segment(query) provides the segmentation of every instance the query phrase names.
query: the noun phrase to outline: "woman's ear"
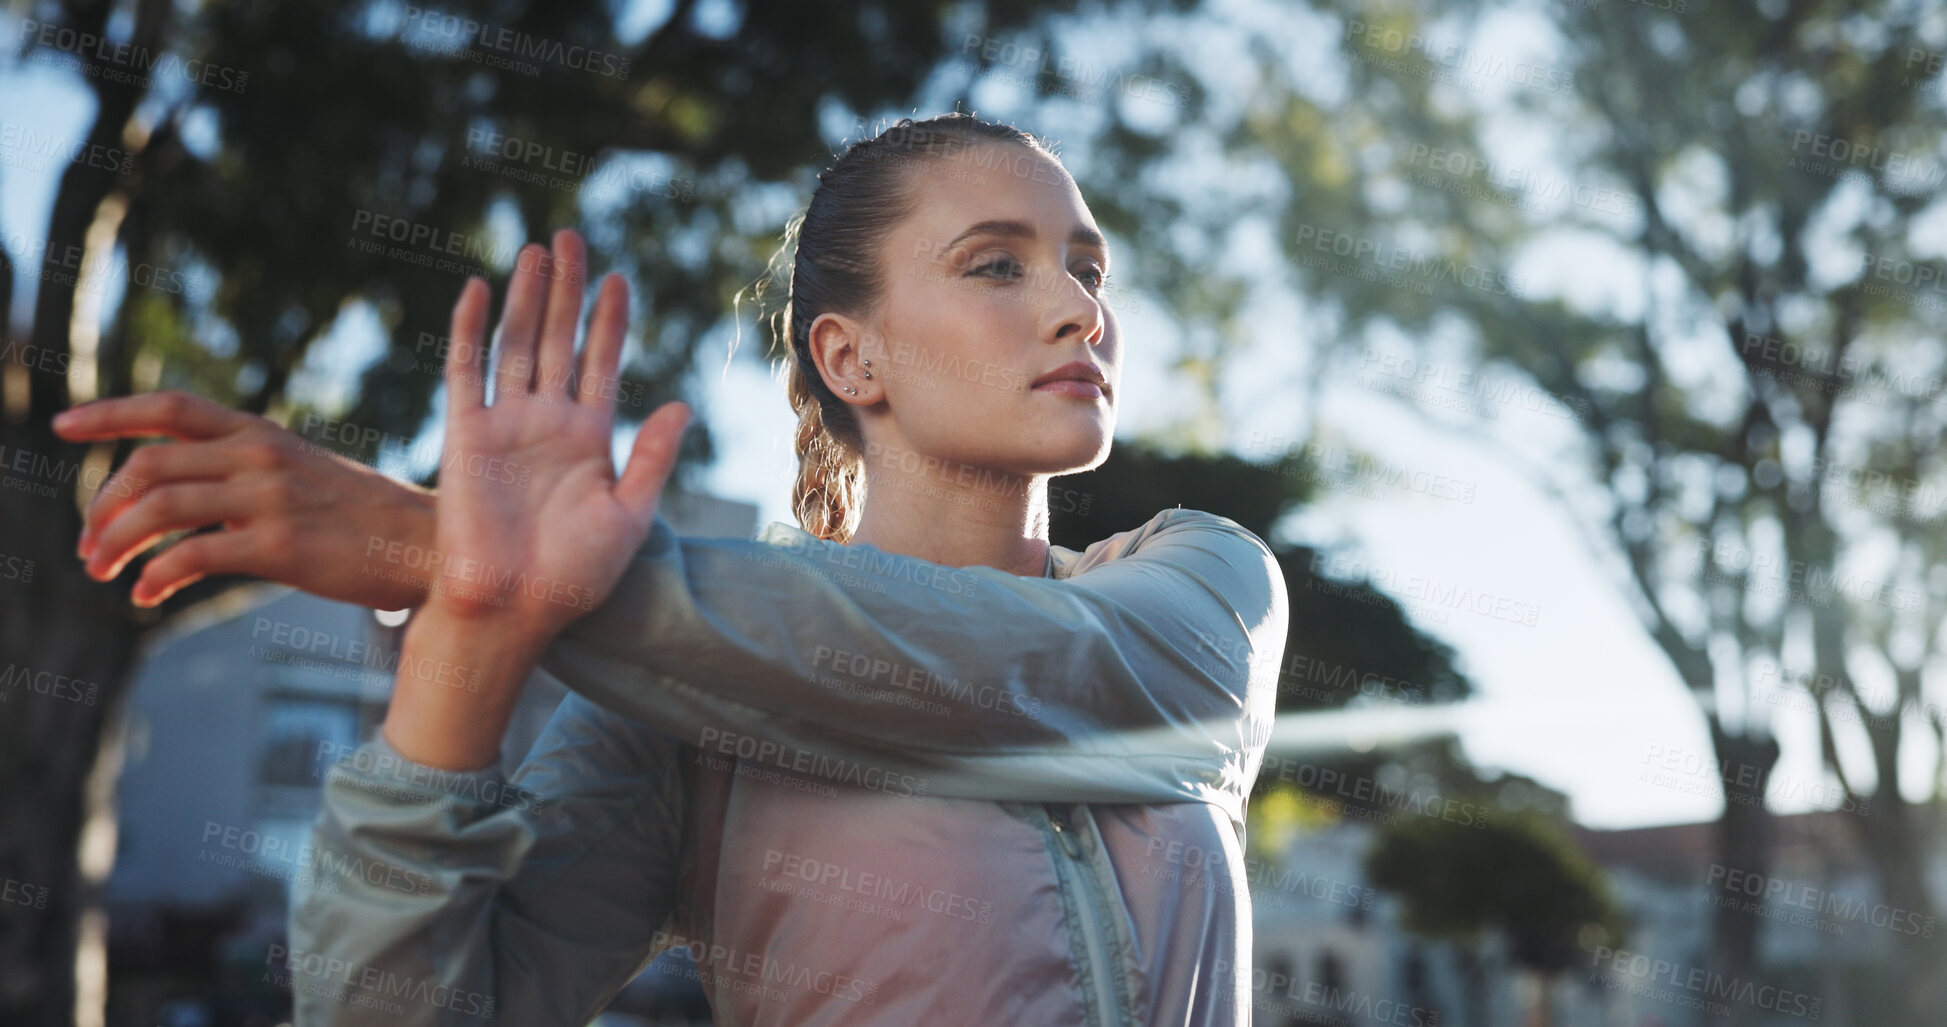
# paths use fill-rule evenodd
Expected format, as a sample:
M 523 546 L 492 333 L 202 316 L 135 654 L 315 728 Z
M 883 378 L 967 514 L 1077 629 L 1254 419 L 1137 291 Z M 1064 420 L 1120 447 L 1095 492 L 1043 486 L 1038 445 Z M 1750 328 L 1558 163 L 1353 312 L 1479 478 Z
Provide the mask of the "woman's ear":
M 853 318 L 842 314 L 828 312 L 818 316 L 811 325 L 807 342 L 811 357 L 821 377 L 834 394 L 844 399 L 865 400 L 875 382 L 870 367 L 863 362 L 870 357 L 864 350 L 873 335 L 868 326 Z

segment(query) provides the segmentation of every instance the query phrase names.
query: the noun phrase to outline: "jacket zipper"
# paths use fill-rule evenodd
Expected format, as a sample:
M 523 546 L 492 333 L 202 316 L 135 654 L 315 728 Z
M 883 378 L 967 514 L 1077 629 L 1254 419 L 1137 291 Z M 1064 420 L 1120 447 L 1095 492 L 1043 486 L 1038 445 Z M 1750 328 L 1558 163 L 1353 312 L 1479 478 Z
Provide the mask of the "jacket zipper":
M 1121 1023 L 1120 1005 L 1113 987 L 1113 969 L 1110 965 L 1110 957 L 1102 937 L 1102 909 L 1084 861 L 1080 841 L 1062 814 L 1048 806 L 1047 811 L 1057 843 L 1068 860 L 1056 860 L 1059 871 L 1072 880 L 1085 908 L 1077 918 L 1090 963 L 1089 974 L 1096 996 L 1096 1007 L 1102 1023 Z

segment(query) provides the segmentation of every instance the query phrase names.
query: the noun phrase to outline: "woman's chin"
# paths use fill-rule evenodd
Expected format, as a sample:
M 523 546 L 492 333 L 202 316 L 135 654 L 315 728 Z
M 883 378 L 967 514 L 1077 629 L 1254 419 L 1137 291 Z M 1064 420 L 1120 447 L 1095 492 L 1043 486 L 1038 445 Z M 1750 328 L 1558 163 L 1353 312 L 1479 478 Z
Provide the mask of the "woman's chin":
M 1033 473 L 1048 474 L 1064 474 L 1077 473 L 1095 468 L 1107 458 L 1113 441 L 1113 431 L 1103 431 L 1073 436 L 1060 440 L 1063 444 L 1049 447 L 1041 456 Z

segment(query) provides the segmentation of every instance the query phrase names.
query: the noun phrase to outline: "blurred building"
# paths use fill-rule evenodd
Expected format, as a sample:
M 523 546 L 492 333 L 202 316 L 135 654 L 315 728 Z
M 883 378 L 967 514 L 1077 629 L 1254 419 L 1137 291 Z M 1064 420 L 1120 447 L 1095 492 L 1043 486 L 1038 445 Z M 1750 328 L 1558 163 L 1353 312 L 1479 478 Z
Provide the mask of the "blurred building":
M 1897 909 L 1881 895 L 1870 856 L 1849 813 L 1832 811 L 1774 817 L 1765 868 L 1731 868 L 1716 862 L 1715 821 L 1603 832 L 1568 825 L 1571 838 L 1603 868 L 1628 923 L 1625 939 L 1606 939 L 1615 953 L 1542 981 L 1509 958 L 1505 938 L 1491 936 L 1471 947 L 1420 938 L 1401 926 L 1399 902 L 1368 886 L 1361 862 L 1377 831 L 1369 821 L 1349 820 L 1297 837 L 1276 862 L 1251 866 L 1254 919 L 1253 1023 L 1260 1026 L 1390 1024 L 1406 1027 L 1501 1027 L 1539 1023 L 1570 1027 L 1700 1027 L 1727 1022 L 1723 999 L 1708 972 L 1711 919 L 1719 903 L 1738 903 L 1738 913 L 1758 919 L 1759 980 L 1780 988 L 1765 994 L 1739 989 L 1749 1024 L 1844 1023 L 1857 1002 L 1861 971 L 1887 962 L 1896 947 L 1940 929 L 1925 912 Z M 1927 882 L 1934 895 L 1947 894 L 1947 852 L 1932 844 Z M 1938 815 L 1915 813 L 1926 837 L 1943 838 Z M 1662 971 L 1629 973 L 1636 954 L 1667 964 Z M 1792 993 L 1817 1001 L 1792 1009 Z M 1546 1001 L 1546 1018 L 1531 1015 Z
M 111 1023 L 178 1026 L 269 1023 L 268 1014 L 289 1004 L 264 978 L 272 945 L 282 945 L 292 882 L 310 872 L 309 835 L 325 770 L 375 732 L 385 715 L 401 631 L 367 610 L 275 584 L 240 587 L 177 616 L 145 643 L 124 712 L 125 764 L 118 788 L 119 830 L 115 867 L 106 889 L 111 926 Z M 757 506 L 701 494 L 670 491 L 658 509 L 680 535 L 750 538 L 757 528 Z M 539 670 L 525 688 L 503 748 L 502 765 L 509 773 L 520 763 L 566 690 Z

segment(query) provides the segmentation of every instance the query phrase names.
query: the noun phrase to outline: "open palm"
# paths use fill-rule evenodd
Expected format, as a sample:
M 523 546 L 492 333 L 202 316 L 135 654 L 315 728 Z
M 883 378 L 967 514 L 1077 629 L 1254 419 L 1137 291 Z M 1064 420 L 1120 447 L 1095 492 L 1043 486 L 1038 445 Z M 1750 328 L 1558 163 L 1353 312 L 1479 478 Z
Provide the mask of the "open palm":
M 582 300 L 584 245 L 577 233 L 563 229 L 554 238 L 554 253 L 532 244 L 519 254 L 495 345 L 493 404 L 486 405 L 485 336 L 491 293 L 485 281 L 470 278 L 455 306 L 445 372 L 448 394 L 445 447 L 437 495 L 430 606 L 471 619 L 492 619 L 514 631 L 544 640 L 607 597 L 647 533 L 692 411 L 683 403 L 664 404 L 644 423 L 620 479 L 614 473 L 611 452 L 616 377 L 627 319 L 628 287 L 618 274 L 603 278 L 578 364 L 575 343 Z

